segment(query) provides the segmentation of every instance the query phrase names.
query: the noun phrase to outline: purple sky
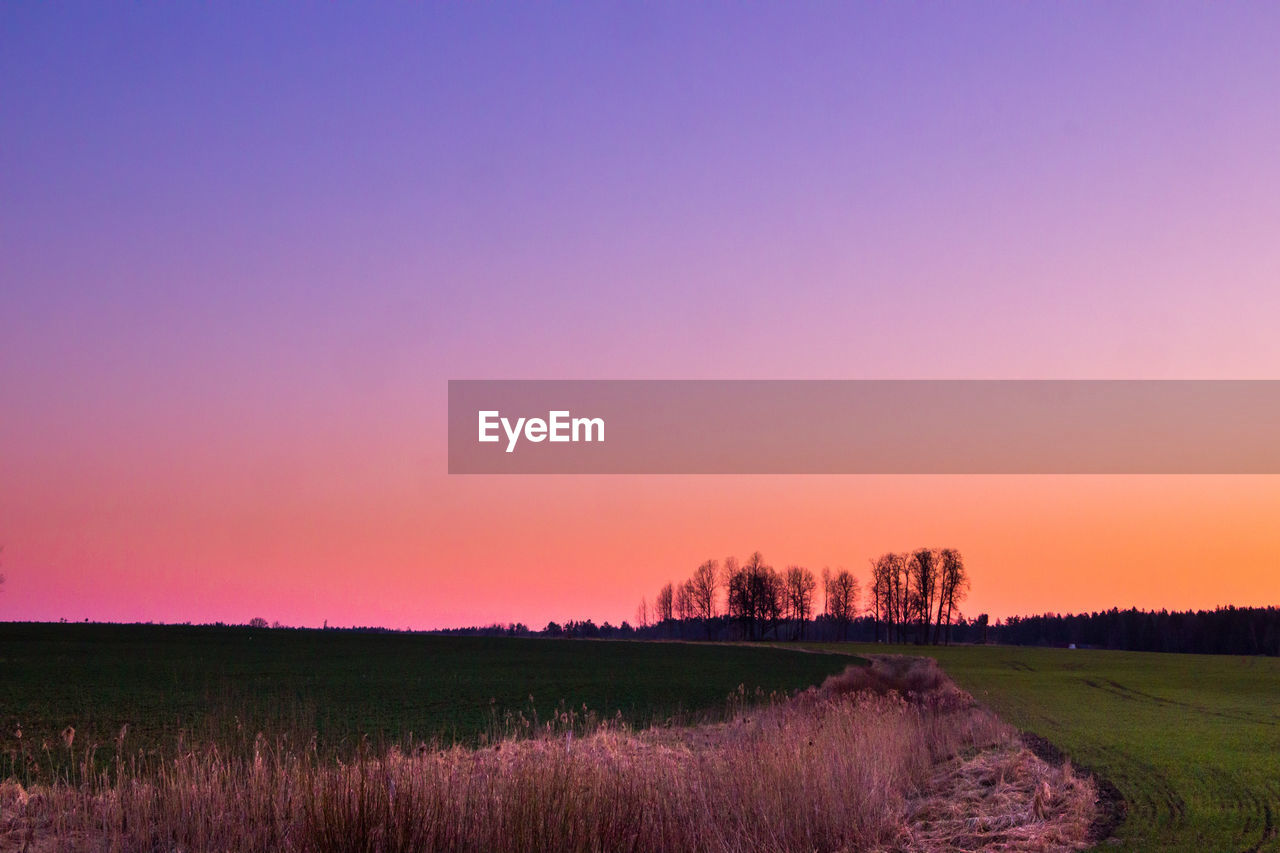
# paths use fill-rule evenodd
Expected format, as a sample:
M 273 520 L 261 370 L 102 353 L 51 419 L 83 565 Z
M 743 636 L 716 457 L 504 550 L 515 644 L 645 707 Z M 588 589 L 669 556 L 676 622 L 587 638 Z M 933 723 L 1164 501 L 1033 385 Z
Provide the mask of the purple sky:
M 99 565 L 135 566 L 137 586 L 181 575 L 168 561 L 137 554 L 107 517 L 134 518 L 189 494 L 235 504 L 248 488 L 292 506 L 319 500 L 454 511 L 475 497 L 443 476 L 445 379 L 497 377 L 700 377 L 1275 378 L 1280 371 L 1280 96 L 1280 7 L 1271 4 L 1093 3 L 454 6 L 124 5 L 9 3 L 0 8 L 0 387 L 8 413 L 0 422 L 0 540 L 15 596 L 18 576 L 51 578 L 24 593 L 24 614 L 56 614 L 59 591 Z M 265 551 L 228 569 L 246 579 L 278 562 Z M 324 522 L 298 508 L 288 536 Z M 64 554 L 48 545 L 59 531 L 80 549 Z M 426 553 L 421 572 L 444 571 Z

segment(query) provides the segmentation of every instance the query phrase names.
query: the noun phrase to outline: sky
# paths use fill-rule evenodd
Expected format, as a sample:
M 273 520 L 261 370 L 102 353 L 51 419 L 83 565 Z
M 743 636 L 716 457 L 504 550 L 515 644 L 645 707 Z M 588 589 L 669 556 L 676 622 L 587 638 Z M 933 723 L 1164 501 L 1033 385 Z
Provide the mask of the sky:
M 1280 600 L 1280 481 L 1277 477 L 749 476 L 473 477 L 446 474 L 446 380 L 453 378 L 1280 378 L 1280 98 L 1279 7 L 1264 3 L 800 4 L 110 5 L 9 3 L 0 8 L 0 392 L 0 619 L 247 621 L 424 628 L 517 621 L 633 619 L 638 600 L 707 559 L 761 550 L 770 563 L 865 570 L 876 553 L 928 545 L 959 547 L 974 579 L 967 614 L 1275 604 Z

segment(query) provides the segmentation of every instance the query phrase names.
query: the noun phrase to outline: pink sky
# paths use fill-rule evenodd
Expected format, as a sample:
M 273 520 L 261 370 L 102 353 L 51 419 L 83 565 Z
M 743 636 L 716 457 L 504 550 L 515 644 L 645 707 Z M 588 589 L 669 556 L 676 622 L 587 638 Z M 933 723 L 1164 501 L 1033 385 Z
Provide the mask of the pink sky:
M 445 475 L 445 392 L 448 378 L 1276 378 L 1280 371 L 1280 166 L 1274 7 L 1265 5 L 853 6 L 838 9 L 236 9 L 5 7 L 0 220 L 0 544 L 0 619 L 246 620 L 429 627 L 486 622 L 632 618 L 637 601 L 707 558 L 760 549 L 773 563 L 864 567 L 880 551 L 934 543 L 962 548 L 975 579 L 968 613 L 1278 603 L 1280 482 L 1271 477 L 758 477 L 468 478 Z

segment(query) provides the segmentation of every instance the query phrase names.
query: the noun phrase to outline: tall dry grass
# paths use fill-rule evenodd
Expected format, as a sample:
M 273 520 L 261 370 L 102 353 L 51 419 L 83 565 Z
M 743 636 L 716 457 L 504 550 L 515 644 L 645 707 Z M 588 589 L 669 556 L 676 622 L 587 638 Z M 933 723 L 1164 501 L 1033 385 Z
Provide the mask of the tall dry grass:
M 1015 733 L 950 683 L 930 660 L 883 658 L 869 668 L 857 667 L 793 698 L 755 707 L 744 705 L 724 723 L 633 731 L 617 723 L 599 723 L 587 734 L 570 718 L 479 748 L 366 751 L 349 761 L 323 760 L 313 752 L 259 739 L 251 757 L 222 755 L 215 749 L 193 752 L 141 774 L 119 767 L 113 779 L 27 791 L 0 791 L 0 830 L 11 843 L 55 845 L 47 849 L 222 851 L 659 851 L 951 849 L 957 837 L 990 849 L 1074 849 L 1083 845 L 1092 813 L 1092 788 L 1065 769 L 1050 768 L 1020 747 Z

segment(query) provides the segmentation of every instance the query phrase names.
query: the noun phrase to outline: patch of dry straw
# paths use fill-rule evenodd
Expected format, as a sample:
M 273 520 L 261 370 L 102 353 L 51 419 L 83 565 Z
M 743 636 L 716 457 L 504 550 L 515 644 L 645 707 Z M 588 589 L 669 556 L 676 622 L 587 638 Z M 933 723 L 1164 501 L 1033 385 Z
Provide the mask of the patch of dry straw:
M 369 851 L 689 850 L 730 852 L 768 850 L 1073 850 L 1085 846 L 1096 797 L 1090 782 L 1064 767 L 1052 768 L 1021 747 L 1016 734 L 949 681 L 930 659 L 882 657 L 784 701 L 739 709 L 723 723 L 636 731 L 604 722 L 585 736 L 580 729 L 549 726 L 484 747 L 366 753 L 349 762 L 323 762 L 314 753 L 260 740 L 252 758 L 227 757 L 213 749 L 190 753 L 150 772 L 37 792 L 0 788 L 0 849 L 20 849 L 23 843 L 54 843 L 56 849 L 114 850 Z

